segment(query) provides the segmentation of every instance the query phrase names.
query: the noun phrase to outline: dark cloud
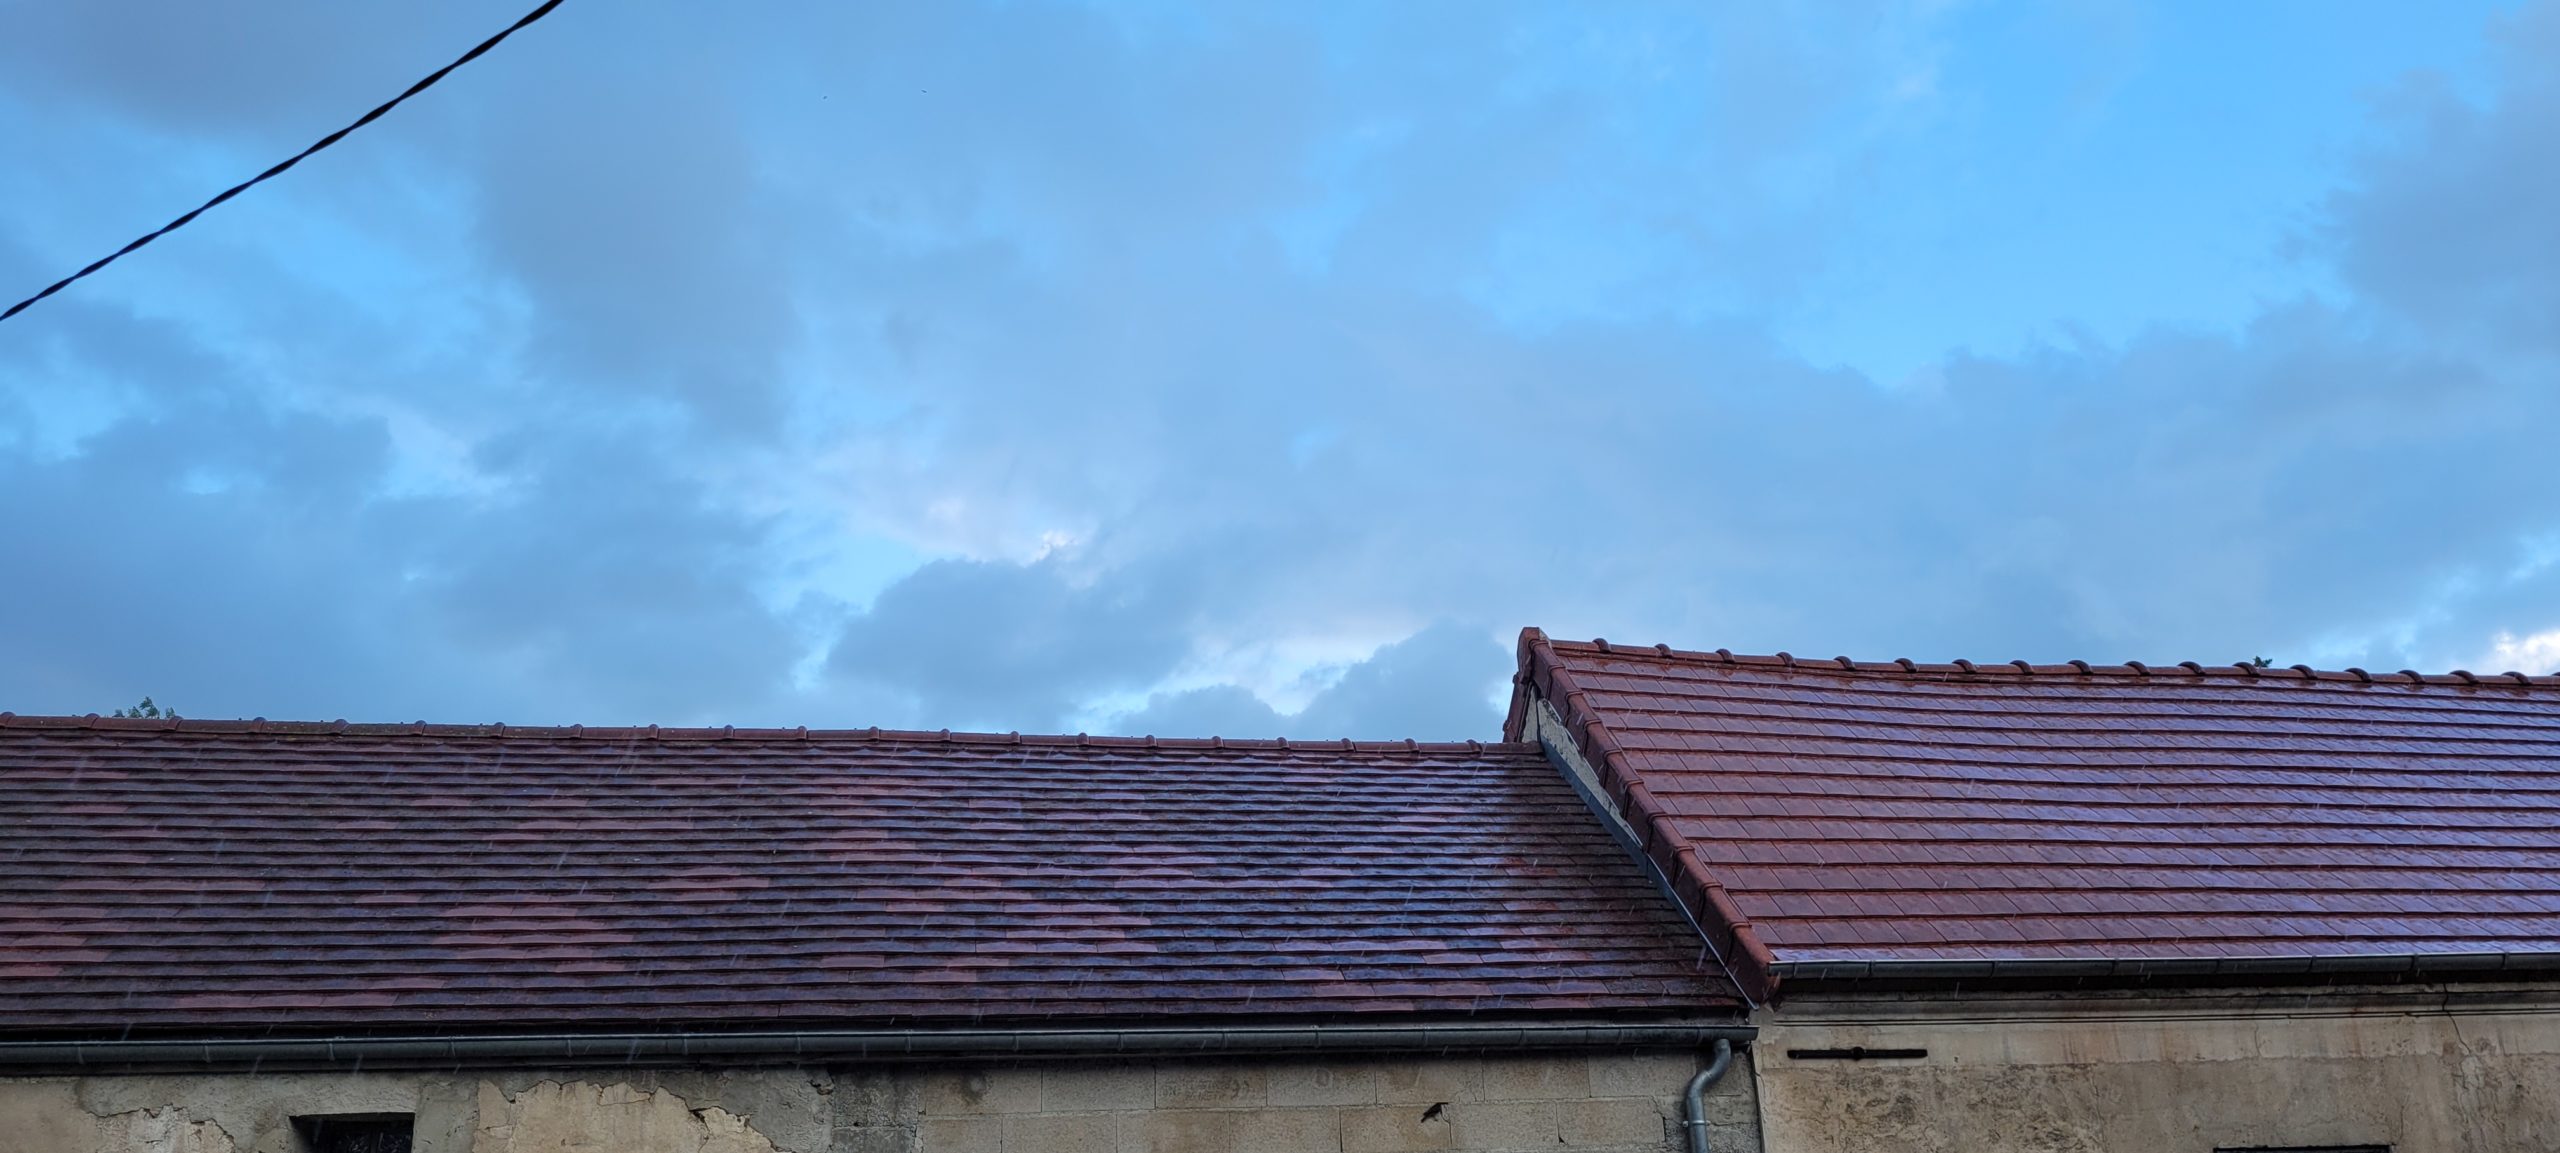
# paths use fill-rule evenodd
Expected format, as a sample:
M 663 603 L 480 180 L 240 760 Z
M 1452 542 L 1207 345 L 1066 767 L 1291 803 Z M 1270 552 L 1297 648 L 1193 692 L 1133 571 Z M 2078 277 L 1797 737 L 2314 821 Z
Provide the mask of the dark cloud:
M 529 5 L 491 0 L 378 11 L 320 0 L 293 0 L 249 6 L 163 4 L 116 6 L 64 5 L 25 0 L 0 4 L 0 71 L 13 76 L 12 89 L 45 93 L 64 103 L 93 102 L 172 129 L 248 133 L 276 144 L 298 133 L 297 148 L 374 107 L 514 19 Z
M 2560 354 L 2560 215 L 2548 210 L 2560 197 L 2560 101 L 2560 6 L 2544 4 L 2522 10 L 2494 24 L 2504 82 L 2486 107 L 2463 100 L 2441 76 L 2414 75 L 2378 99 L 2386 136 L 2359 164 L 2355 180 L 2330 200 L 2328 235 L 2340 273 L 2360 296 L 2448 340 L 2474 346 L 2485 339 L 2547 358 Z
M 1356 662 L 1294 714 L 1281 714 L 1241 685 L 1219 685 L 1152 696 L 1144 707 L 1117 719 L 1115 730 L 1132 735 L 1267 737 L 1442 740 L 1498 740 L 1501 717 L 1493 702 L 1513 669 L 1509 653 L 1484 630 L 1442 622 L 1381 648 L 1367 659 Z
M 282 713 L 414 697 L 420 687 L 373 618 L 386 576 L 357 546 L 351 523 L 358 514 L 351 488 L 378 469 L 385 446 L 379 427 L 224 410 L 191 413 L 192 420 L 128 420 L 85 442 L 77 455 L 48 462 L 13 455 L 0 464 L 0 507 L 25 544 L 0 553 L 0 585 L 15 606 L 0 666 L 0 690 L 18 711 L 105 711 L 148 693 L 196 712 Z
M 1294 718 L 1297 734 L 1312 737 L 1342 736 L 1363 739 L 1410 738 L 1429 740 L 1498 739 L 1501 717 L 1491 702 L 1512 671 L 1510 653 L 1481 629 L 1442 623 L 1386 647 L 1350 669 Z
M 649 465 L 654 446 L 647 441 L 574 437 L 496 447 L 508 455 L 507 486 L 484 499 L 446 497 L 375 501 L 364 524 L 367 542 L 401 563 L 401 601 L 418 636 L 507 675 L 516 699 L 500 702 L 507 715 L 663 717 L 779 719 L 791 667 L 807 646 L 786 617 L 756 594 L 767 567 L 767 525 L 757 517 L 715 502 L 696 480 Z
M 533 306 L 526 323 L 530 368 L 560 385 L 592 392 L 600 404 L 628 405 L 637 397 L 678 403 L 705 431 L 766 433 L 783 408 L 780 360 L 796 339 L 793 239 L 782 215 L 761 194 L 748 141 L 752 112 L 742 106 L 732 59 L 718 33 L 609 7 L 560 34 L 585 41 L 575 83 L 547 70 L 524 70 L 494 79 L 496 115 L 474 156 L 477 240 L 493 265 Z
M 1181 601 L 1123 583 L 1083 584 L 1059 563 L 1016 564 L 937 560 L 882 592 L 868 610 L 845 625 L 827 661 L 830 675 L 910 700 L 912 724 L 934 727 L 1054 729 L 1073 708 L 1097 694 L 1142 688 L 1169 673 L 1186 652 L 1189 619 Z
M 1279 713 L 1249 689 L 1233 684 L 1221 684 L 1176 692 L 1152 694 L 1144 707 L 1117 718 L 1114 727 L 1124 735 L 1181 737 L 1228 736 L 1265 739 L 1288 734 L 1294 729 L 1290 718 Z
M 672 479 L 620 472 L 605 480 L 540 484 L 522 499 L 479 508 L 375 496 L 388 448 L 379 423 L 235 412 L 121 422 L 65 460 L 0 464 L 0 512 L 41 546 L 8 550 L 0 577 L 14 603 L 45 611 L 15 613 L 0 668 L 0 697 L 20 711 L 101 711 L 148 692 L 201 715 L 343 715 L 367 719 L 447 718 L 527 721 L 779 718 L 770 707 L 800 646 L 785 622 L 759 604 L 722 558 L 753 548 L 754 534 Z M 573 457 L 543 467 L 566 469 L 588 462 Z
M 2390 134 L 2360 159 L 2302 252 L 2339 272 L 2340 300 L 2271 302 L 2243 324 L 1971 357 L 1890 388 L 1781 344 L 1771 319 L 1895 192 L 1868 177 L 1897 120 L 1912 33 L 1881 17 L 1842 34 L 1783 12 L 1565 36 L 1535 9 L 1164 20 L 1073 5 L 886 4 L 737 12 L 575 5 L 362 140 L 0 331 L 0 513 L 44 546 L 0 558 L 0 600 L 47 606 L 0 629 L 0 695 L 17 710 L 106 708 L 147 691 L 202 713 L 1055 727 L 1144 700 L 1119 726 L 1165 733 L 1488 736 L 1508 628 L 1827 655 L 2454 663 L 2506 633 L 2560 629 L 2539 545 L 2560 535 L 2543 461 L 2555 416 L 2554 129 L 2550 8 L 2502 24 L 2508 79 L 2484 102 L 2416 81 L 2382 98 Z M 488 11 L 357 19 L 335 7 L 176 16 L 119 57 L 107 5 L 0 7 L 0 125 L 29 127 L 0 235 L 0 274 L 40 284 L 66 219 L 93 223 L 90 164 L 75 119 L 132 148 L 181 139 L 223 161 L 302 136 L 316 108 L 360 108 Z M 1288 715 L 1237 683 L 1166 693 L 1258 646 L 1311 637 L 1371 655 Z M 937 558 L 881 589 L 834 581 L 802 552 L 809 539 Z
M 477 496 L 394 493 L 392 436 L 385 419 L 267 406 L 239 386 L 240 366 L 170 325 L 77 299 L 52 312 L 40 340 L 0 353 L 0 384 L 76 379 L 116 400 L 103 426 L 51 452 L 39 444 L 0 453 L 0 514 L 27 544 L 0 552 L 0 589 L 19 610 L 0 643 L 0 698 L 16 711 L 104 711 L 147 693 L 199 715 L 297 715 L 582 721 L 776 717 L 771 709 L 804 642 L 752 593 L 765 539 L 760 521 L 717 506 L 648 444 L 572 433 L 493 440 L 479 455 L 500 485 Z

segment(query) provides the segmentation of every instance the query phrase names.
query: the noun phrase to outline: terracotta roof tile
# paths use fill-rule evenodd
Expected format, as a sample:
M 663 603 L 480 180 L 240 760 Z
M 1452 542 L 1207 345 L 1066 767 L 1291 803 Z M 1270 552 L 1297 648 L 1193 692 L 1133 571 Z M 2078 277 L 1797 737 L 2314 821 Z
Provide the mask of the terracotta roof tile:
M 1532 629 L 1523 635 L 1521 684 L 1553 702 L 1618 797 L 1653 840 L 1658 863 L 1688 865 L 1687 887 L 1726 902 L 1726 914 L 1704 918 L 1717 945 L 1741 959 L 1746 989 L 1811 963 L 2164 957 L 2221 959 L 2560 953 L 2560 677 L 2390 674 L 2242 667 L 1822 661 L 1551 641 Z M 1523 733 L 1525 694 L 1516 698 L 1508 732 Z
M 1519 746 L 1177 741 L 941 733 L 303 725 L 0 717 L 0 1032 L 57 1032 L 101 1028 L 454 1027 L 812 1022 L 848 1023 L 1699 1012 L 1738 1005 L 1688 932 L 1535 749 Z

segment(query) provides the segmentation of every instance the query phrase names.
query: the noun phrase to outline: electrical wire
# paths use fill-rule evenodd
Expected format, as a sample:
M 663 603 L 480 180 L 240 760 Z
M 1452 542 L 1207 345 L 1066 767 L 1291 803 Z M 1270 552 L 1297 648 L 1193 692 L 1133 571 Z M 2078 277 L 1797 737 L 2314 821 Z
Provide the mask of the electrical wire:
M 300 152 L 244 182 L 231 187 L 166 224 L 0 312 L 0 321 L 4 321 L 100 270 L 120 258 L 185 225 L 207 211 L 280 174 L 382 116 L 410 98 L 432 86 L 452 72 L 484 54 L 516 32 L 540 20 L 564 1 L 547 0 L 502 30 L 346 126 L 328 134 Z

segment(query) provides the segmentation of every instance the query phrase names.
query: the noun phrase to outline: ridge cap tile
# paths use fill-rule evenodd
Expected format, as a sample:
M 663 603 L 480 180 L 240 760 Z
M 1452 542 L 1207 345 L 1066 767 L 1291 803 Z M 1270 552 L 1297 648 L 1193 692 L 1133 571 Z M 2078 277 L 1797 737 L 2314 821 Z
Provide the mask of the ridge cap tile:
M 351 722 L 345 719 L 298 721 L 198 718 L 133 718 L 0 712 L 0 728 L 302 736 L 429 736 L 517 740 L 632 739 L 646 737 L 668 741 L 880 741 L 907 744 L 1017 744 L 1027 746 L 1115 748 L 1152 748 L 1191 751 L 1259 751 L 1340 749 L 1365 752 L 1424 753 L 1517 752 L 1534 746 L 1478 739 L 1419 741 L 1411 738 L 1339 741 L 1274 738 L 1128 736 L 1073 733 L 1049 734 L 963 730 L 895 730 L 878 727 L 852 728 L 713 726 L 667 726 L 521 725 L 505 723 L 391 722 Z
M 2023 679 L 2050 674 L 2076 674 L 2157 677 L 2164 666 L 2136 661 L 2108 664 L 2071 660 L 2056 664 L 2041 664 L 2020 660 L 1979 663 L 1961 658 L 1942 663 L 1913 662 L 1906 657 L 1874 662 L 1841 656 L 1813 662 L 1782 651 L 1766 654 L 1747 654 L 1725 649 L 1706 651 L 1680 649 L 1670 645 L 1632 646 L 1614 642 L 1546 639 L 1541 632 L 1537 635 L 1558 655 L 1597 653 L 1615 662 L 1691 664 L 1787 668 L 1800 671 L 1851 674 L 1891 674 L 1917 671 Z M 2189 660 L 2166 665 L 2192 677 L 2254 681 L 2299 678 L 2305 681 L 2359 680 L 2368 675 L 2359 669 L 2323 670 L 2304 664 L 2281 666 L 2208 665 Z M 2528 674 L 2513 670 L 2482 674 L 2456 669 L 2434 675 L 2406 669 L 2390 674 L 2415 685 L 2496 688 L 2560 688 L 2560 673 Z

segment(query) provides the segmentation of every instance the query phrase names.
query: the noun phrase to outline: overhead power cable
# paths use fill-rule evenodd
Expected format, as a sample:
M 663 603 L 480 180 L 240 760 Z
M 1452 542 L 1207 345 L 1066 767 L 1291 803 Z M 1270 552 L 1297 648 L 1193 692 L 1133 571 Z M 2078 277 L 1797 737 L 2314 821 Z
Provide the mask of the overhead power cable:
M 564 0 L 547 0 L 518 20 L 348 125 L 328 134 L 298 153 L 243 182 L 229 188 L 159 228 L 142 236 L 1 312 L 0 321 L 5 321 L 40 301 L 97 272 L 118 259 L 187 224 L 209 210 L 282 173 L 384 115 L 402 103 L 429 88 L 460 67 L 485 54 L 513 34 L 538 21 L 560 5 Z

